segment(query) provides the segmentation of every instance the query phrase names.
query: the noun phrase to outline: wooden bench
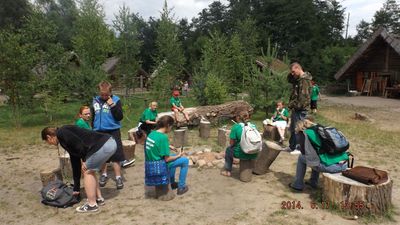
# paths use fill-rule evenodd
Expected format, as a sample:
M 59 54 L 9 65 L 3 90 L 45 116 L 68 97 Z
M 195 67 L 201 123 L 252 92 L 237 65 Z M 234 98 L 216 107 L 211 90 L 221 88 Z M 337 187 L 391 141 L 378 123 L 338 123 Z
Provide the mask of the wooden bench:
M 385 88 L 385 91 L 384 96 L 385 98 L 392 97 L 396 97 L 397 94 L 398 96 L 400 92 L 400 88 L 396 87 L 389 87 Z

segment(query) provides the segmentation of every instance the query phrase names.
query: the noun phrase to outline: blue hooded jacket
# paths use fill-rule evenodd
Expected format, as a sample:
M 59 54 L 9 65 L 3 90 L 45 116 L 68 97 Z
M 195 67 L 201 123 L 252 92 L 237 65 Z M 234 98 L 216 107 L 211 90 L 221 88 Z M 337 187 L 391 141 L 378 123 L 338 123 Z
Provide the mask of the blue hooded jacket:
M 120 120 L 121 121 L 123 117 L 122 112 L 122 108 L 120 100 L 121 99 L 117 96 L 114 95 L 111 97 L 115 105 L 112 107 L 109 106 L 106 101 L 102 100 L 99 96 L 94 97 L 93 100 L 92 104 L 94 116 L 93 121 L 93 130 L 98 131 L 109 131 L 119 129 L 121 128 Z

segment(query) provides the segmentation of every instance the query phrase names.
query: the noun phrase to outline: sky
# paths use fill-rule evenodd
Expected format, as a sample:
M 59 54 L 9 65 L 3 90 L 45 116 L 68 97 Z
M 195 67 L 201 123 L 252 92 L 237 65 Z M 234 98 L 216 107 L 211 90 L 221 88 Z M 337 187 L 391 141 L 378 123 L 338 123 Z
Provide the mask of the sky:
M 130 8 L 131 12 L 140 13 L 138 14 L 147 20 L 150 16 L 158 18 L 161 10 L 163 6 L 164 0 L 99 0 L 100 3 L 103 4 L 106 15 L 107 23 L 111 24 L 111 22 L 114 18 L 114 15 L 118 13 L 119 7 L 123 5 L 124 3 Z M 349 28 L 349 35 L 355 36 L 356 32 L 356 25 L 363 19 L 368 22 L 370 22 L 375 12 L 381 8 L 385 0 L 340 0 L 343 6 L 346 10 L 346 19 L 349 12 L 350 13 Z M 213 0 L 168 0 L 169 7 L 173 7 L 176 19 L 186 18 L 190 21 L 192 17 L 197 17 L 199 12 L 213 2 Z M 228 0 L 221 0 L 222 3 L 227 4 Z

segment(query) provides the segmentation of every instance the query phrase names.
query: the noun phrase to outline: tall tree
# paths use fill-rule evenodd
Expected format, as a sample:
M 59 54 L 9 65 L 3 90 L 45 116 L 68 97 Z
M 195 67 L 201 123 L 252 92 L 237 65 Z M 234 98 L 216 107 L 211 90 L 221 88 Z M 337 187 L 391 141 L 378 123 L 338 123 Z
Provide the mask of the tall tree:
M 360 43 L 365 41 L 370 37 L 372 33 L 371 24 L 365 21 L 366 20 L 361 20 L 359 24 L 356 27 L 356 29 L 357 33 L 355 37 L 354 37 L 356 41 L 360 42 Z
M 377 29 L 381 26 L 385 27 L 389 32 L 393 33 L 400 34 L 400 8 L 399 4 L 397 4 L 396 0 L 386 0 L 381 9 L 377 11 L 374 15 L 371 25 L 373 30 Z
M 105 15 L 102 6 L 98 2 L 98 0 L 81 0 L 79 10 L 79 15 L 75 23 L 76 34 L 73 38 L 73 44 L 74 50 L 90 67 L 94 68 L 100 66 L 104 62 L 108 55 L 108 54 L 112 52 L 113 34 L 108 28 L 104 21 Z
M 118 14 L 113 22 L 114 28 L 118 36 L 116 43 L 116 52 L 120 58 L 118 70 L 119 74 L 124 82 L 124 85 L 126 89 L 126 94 L 128 94 L 128 90 L 133 87 L 134 83 L 134 79 L 141 64 L 139 58 L 140 48 L 143 42 L 139 41 L 138 26 L 137 21 L 133 18 L 136 18 L 131 13 L 129 8 L 124 4 L 120 9 Z
M 155 58 L 156 63 L 157 67 L 155 68 L 156 72 L 155 71 L 156 76 L 153 89 L 161 96 L 167 94 L 173 87 L 177 80 L 182 77 L 183 65 L 185 64 L 185 60 L 182 48 L 182 44 L 179 40 L 178 32 L 178 28 L 175 22 L 173 17 L 172 10 L 168 8 L 167 1 L 165 1 L 164 6 L 161 12 L 161 17 L 157 29 L 157 35 L 156 42 L 157 52 Z
M 31 10 L 31 6 L 28 0 L 4 0 L 0 1 L 0 29 L 5 28 L 9 26 L 17 28 L 21 27 L 24 21 L 24 17 L 28 16 L 30 14 Z

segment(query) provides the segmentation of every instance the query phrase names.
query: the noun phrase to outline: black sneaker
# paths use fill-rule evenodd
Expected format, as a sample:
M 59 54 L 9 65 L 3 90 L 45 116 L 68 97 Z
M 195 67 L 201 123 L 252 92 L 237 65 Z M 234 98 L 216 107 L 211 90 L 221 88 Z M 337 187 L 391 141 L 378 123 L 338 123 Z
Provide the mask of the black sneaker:
M 182 195 L 188 191 L 189 190 L 188 186 L 183 187 L 185 188 L 179 188 L 177 192 L 177 195 Z
M 100 198 L 96 199 L 96 202 L 98 206 L 104 206 L 105 204 L 105 199 L 103 198 Z
M 98 206 L 99 205 L 91 206 L 87 203 L 85 203 L 85 204 L 81 206 L 76 208 L 76 211 L 82 213 L 97 212 L 99 208 Z
M 177 182 L 173 182 L 172 184 L 171 182 L 171 187 L 173 190 L 178 188 L 178 183 Z
M 116 179 L 116 183 L 117 189 L 122 189 L 124 186 L 123 182 L 122 177 L 120 177 Z
M 305 181 L 305 184 L 309 186 L 313 189 L 317 189 L 318 187 L 318 185 L 314 185 L 310 183 L 312 182 L 308 181 Z
M 99 185 L 100 187 L 104 187 L 106 185 L 108 178 L 107 176 L 103 175 L 101 175 L 99 181 Z
M 135 158 L 131 160 L 125 160 L 121 162 L 121 166 L 124 168 L 131 166 L 133 166 L 135 163 Z
M 291 184 L 291 183 L 288 184 L 289 188 L 290 188 L 294 191 L 298 192 L 302 192 L 304 190 L 297 188 L 293 187 Z

